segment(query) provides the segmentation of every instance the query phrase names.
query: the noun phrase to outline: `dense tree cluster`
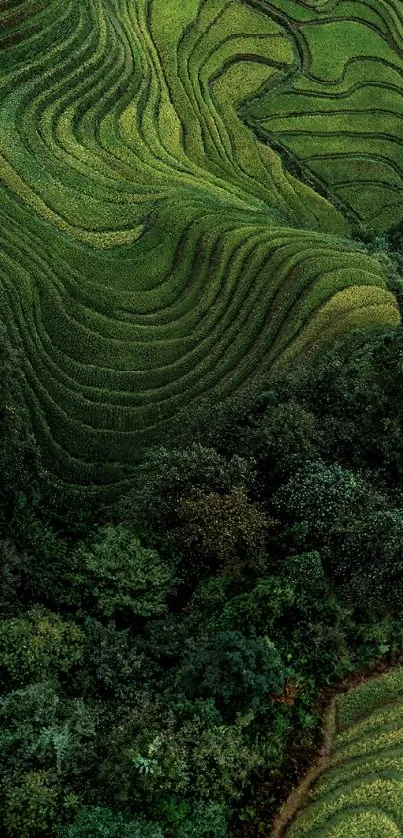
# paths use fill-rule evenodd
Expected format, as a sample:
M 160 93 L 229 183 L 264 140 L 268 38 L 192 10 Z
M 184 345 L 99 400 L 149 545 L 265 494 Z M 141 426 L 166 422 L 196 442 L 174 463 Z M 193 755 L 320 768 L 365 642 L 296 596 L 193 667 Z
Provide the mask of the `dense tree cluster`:
M 403 647 L 403 332 L 353 333 L 311 368 L 280 374 L 245 390 L 223 404 L 200 404 L 162 444 L 146 453 L 130 491 L 107 508 L 84 510 L 73 500 L 60 506 L 52 499 L 19 394 L 19 361 L 3 329 L 0 334 L 2 375 L 0 414 L 0 679 L 2 687 L 0 702 L 0 820 L 2 834 L 11 838 L 224 838 L 228 835 L 258 834 L 258 816 L 251 806 L 251 789 L 287 772 L 290 742 L 308 751 L 317 742 L 319 720 L 317 698 L 322 688 L 352 671 L 372 664 L 384 654 L 395 660 Z M 267 818 L 278 802 L 278 785 L 272 782 Z

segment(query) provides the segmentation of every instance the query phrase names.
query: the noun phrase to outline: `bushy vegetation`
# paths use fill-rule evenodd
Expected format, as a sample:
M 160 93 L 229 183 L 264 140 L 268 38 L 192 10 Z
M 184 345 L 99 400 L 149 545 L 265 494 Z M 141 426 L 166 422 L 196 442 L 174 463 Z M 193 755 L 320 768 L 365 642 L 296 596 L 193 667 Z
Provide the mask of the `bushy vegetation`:
M 401 329 L 373 335 L 357 331 L 309 368 L 278 374 L 221 403 L 206 402 L 172 428 L 172 441 L 148 450 L 130 490 L 117 497 L 112 506 L 83 507 L 81 501 L 49 495 L 49 478 L 33 440 L 17 388 L 4 388 L 2 413 L 15 412 L 15 423 L 4 423 L 1 444 L 19 467 L 19 482 L 2 495 L 0 556 L 2 568 L 0 640 L 1 698 L 1 829 L 6 836 L 94 837 L 207 838 L 253 835 L 267 829 L 280 801 L 318 746 L 321 734 L 321 690 L 381 659 L 397 661 L 403 647 L 402 528 L 401 504 L 403 477 L 399 452 L 403 443 L 403 339 Z M 351 754 L 345 733 L 373 718 L 381 701 L 402 701 L 399 674 L 365 688 L 345 696 L 338 709 L 340 754 Z M 3 356 L 10 359 L 10 382 L 18 382 L 18 362 L 3 331 Z M 359 776 L 354 774 L 354 800 L 360 805 Z M 399 735 L 397 723 L 389 716 L 381 722 Z M 380 803 L 389 780 L 384 780 L 378 794 Z
M 321 739 L 321 690 L 384 656 L 394 663 L 403 649 L 403 337 L 401 133 L 402 17 L 397 0 L 338 3 L 271 0 L 0 0 L 0 303 L 0 832 L 9 838 L 215 838 L 264 834 L 278 805 Z M 385 827 L 373 811 L 373 832 Z M 364 828 L 358 814 L 350 834 Z

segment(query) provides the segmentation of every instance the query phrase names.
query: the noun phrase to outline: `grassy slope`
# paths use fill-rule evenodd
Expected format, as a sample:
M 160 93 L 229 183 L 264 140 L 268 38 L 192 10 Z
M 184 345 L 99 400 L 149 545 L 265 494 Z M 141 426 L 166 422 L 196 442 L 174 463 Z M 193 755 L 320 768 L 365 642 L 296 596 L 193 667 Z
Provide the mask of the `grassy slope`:
M 328 767 L 321 775 L 311 791 L 308 805 L 301 812 L 287 832 L 289 838 L 302 838 L 315 835 L 330 838 L 384 838 L 401 835 L 403 828 L 403 669 L 399 668 L 386 675 L 372 679 L 338 698 L 336 708 L 336 732 Z
M 290 2 L 252 4 L 234 0 L 42 0 L 0 1 L 2 56 L 0 88 L 1 217 L 0 300 L 10 331 L 24 351 L 25 395 L 48 468 L 65 485 L 78 488 L 115 486 L 129 479 L 143 445 L 154 441 L 180 408 L 210 391 L 224 397 L 256 373 L 317 349 L 342 331 L 356 325 L 370 328 L 399 323 L 399 315 L 378 263 L 350 240 L 348 220 L 331 203 L 289 174 L 274 149 L 258 140 L 245 123 L 244 108 L 261 130 L 280 131 L 284 96 L 292 95 L 295 110 L 314 100 L 330 69 L 321 45 L 323 32 L 348 24 L 335 21 L 314 27 L 324 10 L 310 11 L 305 4 Z M 370 62 L 374 77 L 386 73 L 385 90 L 392 113 L 388 130 L 370 142 L 380 143 L 385 189 L 397 190 L 400 182 L 399 163 L 387 154 L 399 124 L 399 97 L 389 78 L 401 72 L 399 60 L 387 57 L 400 33 L 400 19 L 385 1 L 385 23 L 394 39 L 386 44 L 371 27 L 362 38 L 364 54 L 378 47 L 382 60 Z M 373 187 L 368 199 L 382 229 L 391 216 L 389 191 L 383 199 L 389 205 L 382 216 Z M 307 149 L 313 152 L 324 138 L 311 115 Z M 314 82 L 306 74 L 301 37 L 321 79 Z M 332 91 L 341 89 L 335 121 L 342 120 L 346 87 L 331 79 Z M 357 97 L 365 118 L 369 103 L 359 85 Z M 366 129 L 361 120 L 356 131 L 364 150 Z M 347 41 L 338 72 L 350 64 Z M 339 182 L 333 193 L 348 204 Z M 327 116 L 329 143 L 336 136 Z
M 257 125 L 270 142 L 282 145 L 299 160 L 308 175 L 326 187 L 330 196 L 344 207 L 349 216 L 375 230 L 384 230 L 401 220 L 403 211 L 402 182 L 403 173 L 401 147 L 403 136 L 402 53 L 403 21 L 401 3 L 388 0 L 369 0 L 365 2 L 323 3 L 321 14 L 294 0 L 274 0 L 268 5 L 286 15 L 291 31 L 298 42 L 302 64 L 302 72 L 287 80 L 281 87 L 258 96 L 244 107 L 244 114 L 251 124 Z

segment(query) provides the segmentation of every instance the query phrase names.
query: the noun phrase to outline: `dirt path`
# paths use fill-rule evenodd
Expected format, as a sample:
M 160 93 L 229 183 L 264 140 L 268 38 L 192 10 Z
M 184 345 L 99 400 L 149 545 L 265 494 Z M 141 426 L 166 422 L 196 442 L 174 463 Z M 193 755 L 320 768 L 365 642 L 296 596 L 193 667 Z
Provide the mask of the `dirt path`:
M 365 670 L 351 674 L 332 695 L 330 702 L 323 716 L 323 743 L 313 763 L 297 786 L 292 791 L 281 807 L 272 824 L 270 838 L 284 838 L 287 829 L 304 803 L 312 785 L 323 771 L 329 767 L 334 737 L 336 730 L 336 704 L 339 696 L 356 688 L 362 684 L 379 677 L 403 665 L 403 652 L 393 664 L 381 660 L 370 670 Z
M 323 771 L 329 766 L 335 730 L 336 712 L 336 704 L 337 696 L 334 696 L 326 713 L 324 719 L 324 740 L 318 756 L 313 764 L 297 787 L 291 793 L 283 805 L 274 822 L 270 838 L 282 838 L 287 828 L 300 808 L 312 784 Z

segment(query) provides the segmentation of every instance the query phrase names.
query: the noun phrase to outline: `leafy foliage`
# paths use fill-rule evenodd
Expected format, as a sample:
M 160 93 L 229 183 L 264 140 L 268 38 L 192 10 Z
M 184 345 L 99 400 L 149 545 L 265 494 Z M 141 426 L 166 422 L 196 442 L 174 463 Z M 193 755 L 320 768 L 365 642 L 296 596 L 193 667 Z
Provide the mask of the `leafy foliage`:
M 58 615 L 39 607 L 32 607 L 24 616 L 11 618 L 0 622 L 0 668 L 11 684 L 18 685 L 31 682 L 53 674 L 65 673 L 82 659 L 83 635 L 79 627 L 72 623 L 64 620 Z
M 106 807 L 94 806 L 92 807 L 82 807 L 76 815 L 72 824 L 67 828 L 57 831 L 58 838 L 163 838 L 163 833 L 159 827 L 140 819 L 132 820 L 126 820 L 122 815 L 113 813 L 111 809 Z
M 10 836 L 25 838 L 39 838 L 40 835 L 47 834 L 53 829 L 57 821 L 59 802 L 58 790 L 51 773 L 46 771 L 32 771 L 22 776 L 13 786 L 5 789 L 3 824 Z
M 237 712 L 242 713 L 257 709 L 262 700 L 271 693 L 280 694 L 284 684 L 284 672 L 280 656 L 274 645 L 266 638 L 257 637 L 247 638 L 239 632 L 227 632 L 219 633 L 186 653 L 179 674 L 179 685 L 190 698 L 203 697 L 213 697 L 217 706 L 224 715 L 234 717 Z
M 1 580 L 0 661 L 2 669 L 0 756 L 0 825 L 5 836 L 144 836 L 170 838 L 213 838 L 254 834 L 267 825 L 301 754 L 311 754 L 319 734 L 318 691 L 355 669 L 372 666 L 381 655 L 395 661 L 402 651 L 402 485 L 398 454 L 403 426 L 395 397 L 401 384 L 401 345 L 397 336 L 385 335 L 368 340 L 361 334 L 336 348 L 313 369 L 274 377 L 216 408 L 208 422 L 206 403 L 181 429 L 181 444 L 149 451 L 131 492 L 117 499 L 112 510 L 99 510 L 95 526 L 82 510 L 75 521 L 74 503 L 65 519 L 30 489 L 7 500 L 7 521 L 0 544 Z
M 195 565 L 202 571 L 212 572 L 216 569 L 231 573 L 239 573 L 241 569 L 250 568 L 263 572 L 265 564 L 265 545 L 268 523 L 266 516 L 259 506 L 250 502 L 243 487 L 224 495 L 211 492 L 182 499 L 178 504 L 177 511 L 178 523 L 173 532 L 172 540 L 179 553 L 190 557 L 193 569 Z
M 320 461 L 314 463 L 290 478 L 288 482 L 280 489 L 273 500 L 276 512 L 284 514 L 287 518 L 295 521 L 296 538 L 301 540 L 301 546 L 311 544 L 315 546 L 325 543 L 329 533 L 344 526 L 348 520 L 357 516 L 364 505 L 372 496 L 370 490 L 356 474 L 336 464 L 328 466 Z
M 248 488 L 253 480 L 253 462 L 235 455 L 228 460 L 217 452 L 214 447 L 207 447 L 199 443 L 194 443 L 181 449 L 159 447 L 151 448 L 138 471 L 135 486 L 124 500 L 123 511 L 130 518 L 144 522 L 156 530 L 164 530 L 172 528 L 177 520 L 178 505 L 182 499 L 209 493 L 228 494 L 234 489 L 243 487 Z
M 174 569 L 161 559 L 156 550 L 144 547 L 131 528 L 122 525 L 100 527 L 92 540 L 77 547 L 74 553 L 74 562 L 77 569 L 73 581 L 81 588 L 83 597 L 91 611 L 103 618 L 127 618 L 140 617 L 147 618 L 166 612 L 166 599 L 173 586 Z

